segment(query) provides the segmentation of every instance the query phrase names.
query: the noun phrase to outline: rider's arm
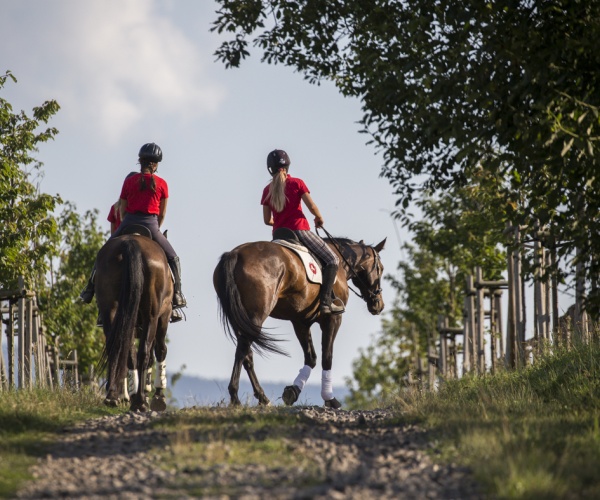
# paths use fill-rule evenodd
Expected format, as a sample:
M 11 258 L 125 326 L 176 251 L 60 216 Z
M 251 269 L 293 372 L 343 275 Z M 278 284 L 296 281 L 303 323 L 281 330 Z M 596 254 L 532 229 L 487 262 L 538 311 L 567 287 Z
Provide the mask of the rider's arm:
M 324 226 L 324 221 L 316 204 L 313 200 L 309 193 L 304 193 L 302 196 L 302 201 L 304 202 L 311 214 L 315 216 L 314 223 L 317 228 Z
M 273 221 L 272 212 L 269 206 L 267 205 L 263 205 L 263 216 L 264 222 L 266 225 L 273 226 L 274 222 Z
M 166 214 L 167 203 L 168 199 L 164 198 L 160 201 L 160 205 L 158 217 L 158 223 L 159 227 L 161 226 Z

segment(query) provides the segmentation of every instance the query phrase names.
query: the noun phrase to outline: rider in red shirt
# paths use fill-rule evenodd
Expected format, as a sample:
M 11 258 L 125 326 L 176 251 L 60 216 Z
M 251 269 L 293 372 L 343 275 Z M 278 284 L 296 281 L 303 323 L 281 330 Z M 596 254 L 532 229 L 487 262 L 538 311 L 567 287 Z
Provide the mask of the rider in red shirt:
M 111 207 L 107 219 L 111 224 L 111 235 L 113 235 L 120 225 L 122 220 L 120 210 L 121 202 L 120 197 Z M 127 175 L 126 179 L 137 173 L 138 172 L 131 172 Z
M 179 258 L 170 243 L 159 229 L 165 217 L 168 197 L 168 186 L 165 180 L 154 174 L 158 168 L 158 164 L 162 159 L 162 152 L 159 146 L 154 143 L 147 143 L 142 146 L 139 153 L 140 172 L 129 176 L 125 179 L 120 196 L 120 214 L 122 222 L 110 238 L 118 237 L 124 229 L 131 225 L 141 225 L 146 227 L 150 230 L 152 237 L 164 250 L 174 278 L 173 307 L 175 314 L 171 317 L 171 322 L 180 321 L 182 317 L 178 309 L 186 307 L 186 300 L 181 290 L 181 270 Z M 79 295 L 82 301 L 90 303 L 94 295 L 94 285 L 93 277 L 88 282 L 87 288 Z
M 320 294 L 320 313 L 325 314 L 339 314 L 345 311 L 342 301 L 333 297 L 333 287 L 339 264 L 339 260 L 337 256 L 318 234 L 311 232 L 309 223 L 302 211 L 302 201 L 314 217 L 315 226 L 319 228 L 325 224 L 317 206 L 310 195 L 310 191 L 302 179 L 292 177 L 288 173 L 291 162 L 286 152 L 282 150 L 274 150 L 267 156 L 267 167 L 274 179 L 264 188 L 261 200 L 263 207 L 263 216 L 265 224 L 273 226 L 273 230 L 280 228 L 292 229 L 299 239 L 323 264 L 322 277 L 322 284 Z

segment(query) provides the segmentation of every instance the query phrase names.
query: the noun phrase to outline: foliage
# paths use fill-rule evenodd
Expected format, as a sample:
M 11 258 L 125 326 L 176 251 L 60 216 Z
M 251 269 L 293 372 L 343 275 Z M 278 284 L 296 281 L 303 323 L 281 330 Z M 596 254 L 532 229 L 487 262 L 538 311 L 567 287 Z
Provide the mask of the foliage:
M 350 393 L 344 401 L 353 408 L 360 408 L 377 407 L 381 401 L 385 400 L 398 393 L 406 384 L 406 378 L 411 368 L 411 362 L 408 356 L 414 348 L 412 334 L 415 333 L 414 326 L 403 318 L 399 309 L 394 307 L 391 313 L 391 319 L 383 318 L 382 323 L 382 331 L 373 337 L 371 344 L 364 349 L 360 349 L 358 358 L 352 361 L 353 377 L 346 379 L 346 385 L 350 388 Z
M 354 362 L 353 374 L 356 384 L 348 381 L 351 391 L 349 402 L 357 407 L 405 388 L 409 370 L 418 368 L 414 365 L 415 356 L 426 358 L 429 344 L 438 336 L 438 318 L 442 316 L 448 318 L 448 326 L 453 327 L 462 325 L 466 279 L 477 265 L 484 269 L 484 279 L 500 279 L 506 262 L 505 254 L 501 249 L 503 212 L 495 199 L 498 183 L 481 168 L 473 173 L 474 182 L 462 187 L 453 189 L 438 197 L 424 197 L 418 200 L 417 206 L 421 212 L 419 220 L 409 223 L 408 227 L 414 235 L 413 244 L 405 243 L 402 247 L 405 258 L 398 263 L 399 276 L 386 275 L 398 295 L 391 312 L 391 320 L 384 320 L 382 330 L 367 349 L 361 351 L 359 359 Z
M 98 226 L 98 211 L 86 212 L 82 217 L 71 203 L 66 203 L 58 220 L 61 246 L 56 249 L 53 260 L 52 271 L 48 285 L 46 275 L 38 284 L 40 306 L 44 313 L 44 324 L 47 331 L 58 344 L 62 355 L 66 357 L 76 349 L 78 355 L 79 369 L 82 374 L 89 373 L 91 367 L 95 366 L 99 359 L 104 345 L 104 337 L 101 329 L 96 327 L 97 309 L 91 306 L 84 306 L 78 299 L 79 292 L 83 289 L 91 273 L 97 253 L 108 237 Z
M 39 132 L 40 125 L 45 124 L 60 109 L 56 101 L 47 101 L 42 105 L 33 109 L 33 117 L 29 117 L 22 111 L 18 113 L 13 112 L 12 106 L 4 99 L 0 97 L 0 221 L 0 287 L 10 290 L 17 289 L 19 276 L 25 277 L 25 286 L 30 287 L 35 276 L 47 270 L 47 257 L 51 252 L 56 241 L 57 227 L 52 212 L 61 201 L 59 196 L 53 196 L 41 193 L 37 190 L 34 183 L 42 164 L 31 156 L 39 144 L 54 138 L 58 131 L 51 127 Z M 0 89 L 4 88 L 7 79 L 17 82 L 12 74 L 8 72 L 0 77 Z
M 596 471 L 596 465 L 600 459 L 598 413 L 600 409 L 600 345 L 576 345 L 569 351 L 554 350 L 527 369 L 482 377 L 467 377 L 444 384 L 439 391 L 424 394 L 406 393 L 396 403 L 402 411 L 402 418 L 412 421 L 418 420 L 430 429 L 437 440 L 440 460 L 453 461 L 470 467 L 492 497 L 507 498 L 596 498 L 600 492 L 600 485 Z
M 24 276 L 25 286 L 37 292 L 48 343 L 52 342 L 59 336 L 61 357 L 67 357 L 74 349 L 78 350 L 81 371 L 85 372 L 98 358 L 101 347 L 101 335 L 95 326 L 96 311 L 76 303 L 78 291 L 82 289 L 91 270 L 97 252 L 106 237 L 97 226 L 97 213 L 89 212 L 81 217 L 70 203 L 64 204 L 60 197 L 41 193 L 36 184 L 42 174 L 42 163 L 33 156 L 39 144 L 54 138 L 58 132 L 54 127 L 39 131 L 60 108 L 54 100 L 33 109 L 33 118 L 23 112 L 15 113 L 10 103 L 0 97 L 0 221 L 0 289 L 17 290 L 19 276 Z M 16 79 L 9 71 L 0 77 L 0 90 L 10 80 L 16 83 Z M 63 210 L 58 218 L 55 213 L 61 206 Z
M 537 238 L 538 227 L 547 227 L 550 234 L 545 243 L 556 248 L 559 259 L 570 260 L 577 248 L 588 279 L 600 275 L 600 218 L 600 182 L 597 146 L 600 135 L 598 53 L 595 47 L 600 30 L 600 0 L 551 0 L 540 3 L 529 0 L 499 0 L 488 2 L 456 0 L 400 2 L 392 0 L 262 0 L 217 0 L 220 5 L 212 30 L 228 35 L 215 54 L 227 67 L 238 67 L 255 46 L 265 62 L 289 65 L 314 83 L 324 79 L 334 82 L 342 94 L 362 100 L 362 130 L 383 153 L 385 162 L 381 173 L 394 187 L 400 212 L 404 214 L 418 193 L 437 193 L 469 183 L 471 171 L 481 165 L 492 175 L 502 180 L 497 198 L 508 223 L 524 226 L 529 238 Z M 589 298 L 600 306 L 600 286 Z

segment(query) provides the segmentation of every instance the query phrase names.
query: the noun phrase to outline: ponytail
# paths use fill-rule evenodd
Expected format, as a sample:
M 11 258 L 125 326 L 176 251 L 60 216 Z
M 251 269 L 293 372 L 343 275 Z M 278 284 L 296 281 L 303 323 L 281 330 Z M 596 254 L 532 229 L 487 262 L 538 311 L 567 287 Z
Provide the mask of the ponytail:
M 151 162 L 147 159 L 140 159 L 141 171 L 142 175 L 140 177 L 140 191 L 146 190 L 147 188 L 145 177 L 143 174 L 145 169 L 149 169 L 149 166 Z M 156 191 L 156 182 L 154 176 L 154 172 L 150 171 L 151 176 L 150 185 L 151 190 L 154 192 Z
M 269 191 L 266 197 L 266 200 L 271 206 L 275 212 L 282 212 L 287 202 L 287 198 L 285 194 L 285 186 L 287 178 L 287 168 L 280 168 L 278 172 L 274 175 L 269 187 Z

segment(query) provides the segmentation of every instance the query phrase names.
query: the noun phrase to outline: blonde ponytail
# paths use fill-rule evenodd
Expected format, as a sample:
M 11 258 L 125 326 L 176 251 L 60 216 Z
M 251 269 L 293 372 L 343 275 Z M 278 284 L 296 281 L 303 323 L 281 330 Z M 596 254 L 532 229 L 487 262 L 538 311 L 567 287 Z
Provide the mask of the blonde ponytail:
M 285 194 L 285 185 L 287 178 L 287 170 L 283 168 L 280 168 L 278 173 L 274 175 L 270 185 L 268 194 L 266 200 L 271 206 L 275 212 L 282 212 L 287 202 L 287 198 Z

